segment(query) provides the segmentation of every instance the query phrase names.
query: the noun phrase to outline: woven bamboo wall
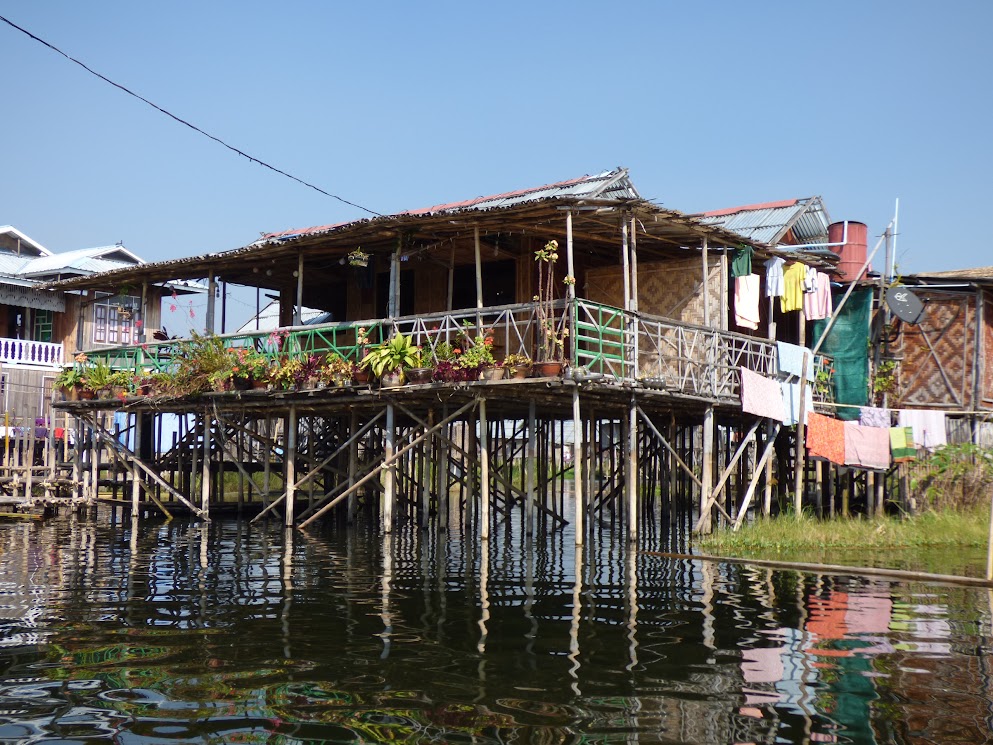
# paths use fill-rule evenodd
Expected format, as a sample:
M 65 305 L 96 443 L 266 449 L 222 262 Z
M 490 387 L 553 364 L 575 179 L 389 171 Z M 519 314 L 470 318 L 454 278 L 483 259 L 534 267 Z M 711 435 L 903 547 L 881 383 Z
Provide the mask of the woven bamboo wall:
M 682 260 L 658 262 L 640 262 L 638 268 L 638 305 L 641 312 L 691 324 L 704 325 L 704 298 L 701 259 L 695 258 Z M 623 270 L 619 265 L 588 270 L 586 277 L 585 297 L 592 301 L 623 308 Z M 712 326 L 717 327 L 727 305 L 721 298 L 720 258 L 710 258 L 707 285 Z
M 902 324 L 900 336 L 894 348 L 895 354 L 901 358 L 899 377 L 898 401 L 893 405 L 903 407 L 925 407 L 966 410 L 973 408 L 973 372 L 977 325 L 976 320 L 976 295 L 969 293 L 955 293 L 931 291 L 917 293 L 925 303 L 925 311 L 919 324 L 915 326 Z

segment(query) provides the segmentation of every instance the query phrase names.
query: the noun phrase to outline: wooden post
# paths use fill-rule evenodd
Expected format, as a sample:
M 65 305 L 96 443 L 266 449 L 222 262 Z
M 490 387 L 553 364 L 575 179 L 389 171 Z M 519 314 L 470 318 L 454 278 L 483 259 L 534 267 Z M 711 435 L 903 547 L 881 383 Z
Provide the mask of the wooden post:
M 566 210 L 566 248 L 567 272 L 570 277 L 575 277 L 574 249 L 573 242 L 573 218 L 571 210 Z M 576 291 L 574 283 L 566 285 L 566 297 L 571 300 L 576 298 Z
M 132 529 L 136 528 L 139 515 L 139 509 L 141 482 L 139 468 L 133 468 L 132 475 L 131 510 Z M 134 450 L 140 453 L 142 433 L 142 416 L 139 412 L 133 415 L 135 419 L 134 431 L 135 445 Z
M 535 508 L 537 465 L 536 449 L 537 445 L 537 432 L 536 401 L 532 397 L 529 401 L 528 414 L 528 434 L 525 466 L 526 478 L 525 486 L 526 496 L 525 513 L 526 535 L 533 535 L 535 527 Z
M 304 257 L 302 251 L 298 251 L 297 269 L 294 273 L 296 280 L 296 298 L 294 310 L 293 325 L 298 326 L 302 325 L 303 294 L 304 286 Z
M 216 295 L 217 286 L 214 272 L 210 271 L 208 275 L 208 292 L 206 313 L 205 322 L 205 332 L 208 334 L 214 334 Z
M 637 220 L 632 216 L 629 240 L 630 262 L 631 290 L 631 305 L 630 310 L 638 312 L 638 273 L 637 250 Z
M 630 262 L 628 232 L 628 225 L 626 220 L 622 216 L 621 227 L 621 257 L 623 280 L 623 307 L 625 311 L 631 310 L 631 287 Z
M 347 482 L 349 487 L 353 486 L 356 480 L 358 465 L 358 440 L 353 440 L 349 446 L 348 453 L 348 473 Z M 353 493 L 348 498 L 346 512 L 346 519 L 348 523 L 353 523 L 357 510 L 357 494 Z M 353 409 L 350 413 L 348 434 L 351 438 L 359 428 L 357 411 Z
M 385 533 L 391 533 L 393 529 L 393 518 L 396 484 L 396 474 L 395 465 L 390 465 L 385 472 L 385 479 L 382 509 L 383 529 Z M 384 460 L 389 461 L 393 458 L 395 443 L 395 409 L 392 403 L 387 403 L 386 421 L 384 431 Z
M 295 470 L 297 454 L 298 416 L 295 404 L 290 404 L 288 414 L 286 418 L 285 453 L 285 500 L 284 527 L 288 528 L 293 527 L 295 519 L 296 474 Z
M 448 526 L 450 505 L 449 492 L 450 458 L 448 444 L 451 424 L 445 426 L 445 436 L 440 439 L 440 456 L 436 462 L 437 474 L 438 525 L 439 531 L 447 531 Z M 448 421 L 448 408 L 446 404 L 442 410 L 442 421 Z
M 799 416 L 797 424 L 795 464 L 794 512 L 798 517 L 802 511 L 802 501 L 804 489 L 805 451 L 805 423 L 806 413 L 805 400 L 807 384 L 807 370 L 809 358 L 809 351 L 803 351 L 799 389 Z M 804 324 L 801 320 L 801 330 Z
M 710 309 L 709 286 L 709 271 L 708 238 L 704 236 L 702 248 L 703 278 L 703 325 L 710 328 Z
M 579 390 L 579 386 L 574 386 L 572 394 L 573 408 L 573 428 L 574 432 L 573 455 L 575 511 L 575 538 L 577 547 L 584 543 L 584 529 L 585 497 L 583 487 L 582 461 L 583 457 L 583 425 L 581 417 Z
M 638 533 L 638 418 L 635 403 L 633 397 L 628 409 L 628 418 L 627 433 L 628 437 L 627 468 L 627 476 L 625 482 L 627 490 L 628 531 L 628 541 L 637 542 Z
M 204 413 L 203 422 L 203 451 L 201 477 L 201 508 L 205 515 L 209 515 L 209 506 L 211 479 L 211 472 L 210 470 L 212 441 L 211 443 L 212 430 L 210 417 Z
M 476 306 L 478 310 L 484 308 L 482 277 L 481 254 L 480 235 L 478 226 L 474 226 L 474 251 L 475 269 L 476 291 Z M 481 329 L 477 329 L 477 333 L 481 333 Z
M 490 527 L 490 515 L 489 450 L 488 423 L 485 397 L 480 397 L 479 402 L 479 413 L 478 417 L 481 479 L 480 490 L 480 536 L 481 540 L 488 540 Z
M 701 508 L 701 514 L 698 522 L 699 532 L 706 534 L 710 533 L 712 529 L 711 511 L 708 506 L 713 489 L 713 470 L 712 466 L 714 455 L 714 410 L 712 406 L 707 406 L 704 413 L 702 436 Z

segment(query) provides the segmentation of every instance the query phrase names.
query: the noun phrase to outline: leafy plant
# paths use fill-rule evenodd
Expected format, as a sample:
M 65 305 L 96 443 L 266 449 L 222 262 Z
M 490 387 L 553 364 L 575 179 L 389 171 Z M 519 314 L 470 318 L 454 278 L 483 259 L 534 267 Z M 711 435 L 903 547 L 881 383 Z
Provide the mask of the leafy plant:
M 85 367 L 82 372 L 82 377 L 85 386 L 91 390 L 96 391 L 108 388 L 116 384 L 117 376 L 114 370 L 102 360 L 100 360 Z
M 897 380 L 898 364 L 895 360 L 883 359 L 877 365 L 873 381 L 873 391 L 877 394 L 884 394 L 896 392 L 897 387 Z
M 56 377 L 54 381 L 54 385 L 59 388 L 68 389 L 83 385 L 85 380 L 83 370 L 73 365 L 63 368 Z
M 527 354 L 519 353 L 513 353 L 505 356 L 503 362 L 503 366 L 509 375 L 514 376 L 521 370 L 532 366 L 532 359 Z
M 233 356 L 232 365 L 230 369 L 232 380 L 248 382 L 266 380 L 269 375 L 270 361 L 266 356 L 252 347 L 243 347 L 230 350 Z
M 212 335 L 201 335 L 193 332 L 191 339 L 177 343 L 174 359 L 176 363 L 173 375 L 173 389 L 178 394 L 199 394 L 219 387 L 230 379 L 235 358 L 231 350 L 225 347 L 223 339 Z
M 398 333 L 385 342 L 373 348 L 361 363 L 377 377 L 381 377 L 384 373 L 401 372 L 405 369 L 417 366 L 420 360 L 420 349 L 405 335 Z
M 558 242 L 552 239 L 542 248 L 535 251 L 535 259 L 538 263 L 538 294 L 534 296 L 535 308 L 538 331 L 537 360 L 542 361 L 563 361 L 565 339 L 568 335 L 568 329 L 555 314 L 554 306 L 555 296 L 554 288 L 555 266 L 558 259 Z M 570 276 L 565 284 L 575 284 L 575 279 Z
M 304 362 L 300 358 L 294 357 L 284 357 L 271 369 L 270 376 L 270 381 L 274 387 L 286 390 L 292 389 L 299 386 L 298 381 L 303 373 L 304 367 Z
M 350 382 L 353 374 L 353 364 L 338 353 L 333 353 L 326 356 L 321 367 L 319 369 L 319 377 L 326 385 L 343 386 Z

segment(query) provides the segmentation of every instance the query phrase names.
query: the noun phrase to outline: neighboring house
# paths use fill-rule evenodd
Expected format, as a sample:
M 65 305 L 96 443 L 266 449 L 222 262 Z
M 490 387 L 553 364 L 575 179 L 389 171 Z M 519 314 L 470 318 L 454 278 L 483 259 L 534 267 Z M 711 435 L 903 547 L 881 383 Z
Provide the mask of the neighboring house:
M 162 293 L 174 288 L 149 287 L 145 291 L 145 305 L 142 309 L 142 287 L 127 289 L 116 293 L 88 291 L 81 293 L 42 289 L 46 283 L 91 275 L 142 264 L 143 260 L 120 244 L 55 254 L 13 226 L 0 226 L 0 381 L 2 385 L 1 404 L 6 420 L 46 416 L 53 377 L 80 350 L 139 343 L 144 339 L 143 332 L 160 326 Z M 192 288 L 182 287 L 180 291 L 189 292 Z

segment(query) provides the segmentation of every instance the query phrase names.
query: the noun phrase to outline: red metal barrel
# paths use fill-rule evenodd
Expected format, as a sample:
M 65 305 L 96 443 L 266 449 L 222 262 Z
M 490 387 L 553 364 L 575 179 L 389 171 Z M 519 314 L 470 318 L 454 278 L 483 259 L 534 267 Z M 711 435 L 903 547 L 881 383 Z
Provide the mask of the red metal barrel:
M 867 252 L 867 226 L 860 222 L 848 221 L 847 238 L 845 234 L 845 222 L 837 222 L 828 226 L 828 240 L 830 244 L 839 244 L 845 241 L 844 245 L 836 246 L 832 245 L 832 250 L 841 257 L 837 267 L 841 275 L 841 281 L 852 281 L 865 278 L 865 270 L 859 277 L 858 272 L 866 262 Z

